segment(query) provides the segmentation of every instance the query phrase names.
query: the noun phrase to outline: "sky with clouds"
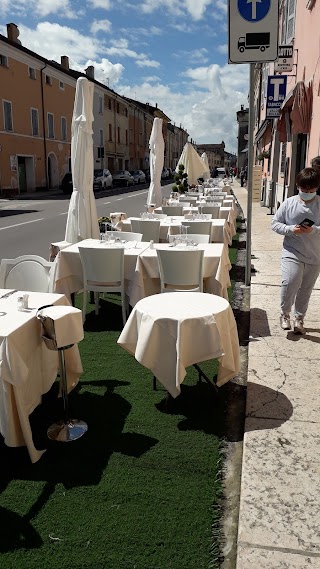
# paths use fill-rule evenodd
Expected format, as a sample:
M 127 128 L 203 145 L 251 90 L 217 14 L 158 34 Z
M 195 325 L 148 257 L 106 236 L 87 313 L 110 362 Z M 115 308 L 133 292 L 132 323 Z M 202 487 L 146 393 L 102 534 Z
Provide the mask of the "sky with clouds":
M 48 59 L 59 61 L 61 55 L 69 56 L 71 68 L 82 71 L 90 64 L 95 66 L 95 78 L 121 94 L 145 103 L 156 104 L 170 117 L 172 123 L 183 126 L 196 143 L 220 143 L 223 139 L 229 152 L 235 151 L 237 146 L 237 133 L 236 112 L 242 104 L 247 105 L 248 83 L 248 65 L 227 65 L 227 0 L 14 0 L 0 0 L 0 33 L 6 36 L 6 23 L 13 22 L 19 26 L 21 44 Z

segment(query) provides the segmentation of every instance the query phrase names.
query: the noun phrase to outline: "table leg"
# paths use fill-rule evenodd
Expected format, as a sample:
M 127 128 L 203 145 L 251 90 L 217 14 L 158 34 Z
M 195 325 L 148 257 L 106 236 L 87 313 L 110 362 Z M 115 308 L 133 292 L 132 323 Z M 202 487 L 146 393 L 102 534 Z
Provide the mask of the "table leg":
M 201 379 L 203 378 L 209 384 L 213 387 L 216 393 L 218 393 L 218 389 L 216 385 L 201 369 L 197 364 L 193 364 L 193 366 L 198 372 L 198 383 L 201 383 Z

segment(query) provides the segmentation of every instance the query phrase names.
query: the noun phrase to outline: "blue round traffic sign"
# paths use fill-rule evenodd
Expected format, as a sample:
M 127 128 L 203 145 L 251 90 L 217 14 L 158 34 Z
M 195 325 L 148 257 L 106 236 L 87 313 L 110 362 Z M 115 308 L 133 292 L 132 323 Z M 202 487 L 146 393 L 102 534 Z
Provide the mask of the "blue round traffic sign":
M 257 22 L 263 19 L 268 13 L 270 8 L 271 0 L 238 0 L 238 10 L 241 16 L 246 20 L 250 22 Z

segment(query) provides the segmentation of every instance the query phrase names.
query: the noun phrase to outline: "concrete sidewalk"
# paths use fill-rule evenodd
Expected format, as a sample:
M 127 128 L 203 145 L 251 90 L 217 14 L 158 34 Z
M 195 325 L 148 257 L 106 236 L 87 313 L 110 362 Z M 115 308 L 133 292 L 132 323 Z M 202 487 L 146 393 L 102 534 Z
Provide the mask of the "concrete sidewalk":
M 281 329 L 279 325 L 280 285 L 281 279 L 280 262 L 283 237 L 270 230 L 272 216 L 268 215 L 269 210 L 253 202 L 252 241 L 252 267 L 256 270 L 252 273 L 250 336 L 248 359 L 248 383 L 241 488 L 238 540 L 237 569 L 320 569 L 320 389 L 319 382 L 320 360 L 320 278 L 312 295 L 305 323 L 307 331 L 306 336 L 299 336 Z M 247 190 L 234 184 L 234 190 L 246 218 L 247 206 Z

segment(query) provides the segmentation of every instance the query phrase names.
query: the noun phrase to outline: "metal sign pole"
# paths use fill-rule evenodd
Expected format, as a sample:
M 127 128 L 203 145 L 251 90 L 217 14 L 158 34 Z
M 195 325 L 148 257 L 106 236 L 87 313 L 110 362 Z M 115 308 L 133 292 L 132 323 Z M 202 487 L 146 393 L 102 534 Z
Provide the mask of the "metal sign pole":
M 249 112 L 248 143 L 248 157 L 247 180 L 247 205 L 246 250 L 245 280 L 245 285 L 250 287 L 251 281 L 251 255 L 252 211 L 252 196 L 253 174 L 253 141 L 254 119 L 254 70 L 255 64 L 251 62 L 250 67 L 249 99 Z

